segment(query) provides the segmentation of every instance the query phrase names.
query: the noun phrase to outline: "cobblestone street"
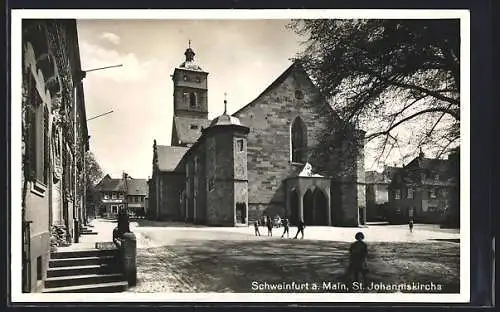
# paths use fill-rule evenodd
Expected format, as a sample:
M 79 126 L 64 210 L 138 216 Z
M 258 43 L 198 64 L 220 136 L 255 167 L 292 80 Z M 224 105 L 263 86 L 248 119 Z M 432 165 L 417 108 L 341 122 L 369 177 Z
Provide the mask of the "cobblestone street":
M 215 228 L 146 221 L 139 221 L 139 223 L 131 223 L 131 229 L 137 234 L 137 265 L 138 279 L 137 286 L 130 288 L 128 292 L 144 293 L 157 292 L 252 292 L 252 282 L 267 282 L 271 283 L 292 282 L 343 282 L 347 262 L 347 249 L 356 231 L 364 231 L 369 249 L 369 281 L 377 283 L 430 283 L 439 284 L 443 293 L 452 293 L 459 292 L 459 234 L 457 230 L 441 230 L 438 226 L 424 225 L 416 225 L 413 234 L 404 226 L 374 225 L 362 229 L 350 228 L 307 227 L 305 240 L 281 239 L 282 229 L 275 229 L 272 237 L 264 236 L 267 232 L 261 227 L 261 237 L 254 237 L 253 227 L 227 228 Z M 291 238 L 295 235 L 296 228 L 291 227 Z

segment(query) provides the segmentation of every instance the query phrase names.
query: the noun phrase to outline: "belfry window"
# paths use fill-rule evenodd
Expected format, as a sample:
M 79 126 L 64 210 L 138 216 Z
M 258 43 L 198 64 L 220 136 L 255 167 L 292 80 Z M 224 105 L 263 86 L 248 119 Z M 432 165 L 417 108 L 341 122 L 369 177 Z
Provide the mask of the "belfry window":
M 292 123 L 291 128 L 291 162 L 302 163 L 306 162 L 307 154 L 307 130 L 305 125 L 301 117 L 296 117 Z
M 189 95 L 189 99 L 190 107 L 192 108 L 197 107 L 197 98 L 196 93 L 190 93 Z

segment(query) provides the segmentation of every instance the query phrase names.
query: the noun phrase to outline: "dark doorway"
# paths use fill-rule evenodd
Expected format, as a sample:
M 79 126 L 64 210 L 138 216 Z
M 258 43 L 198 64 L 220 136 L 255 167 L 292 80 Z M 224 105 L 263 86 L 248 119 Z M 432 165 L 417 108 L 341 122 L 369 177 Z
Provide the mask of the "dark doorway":
M 292 190 L 290 193 L 290 203 L 291 207 L 290 216 L 290 221 L 292 225 L 297 225 L 299 222 L 300 215 L 299 214 L 299 198 L 298 194 L 296 190 Z
M 240 224 L 246 224 L 246 204 L 244 203 L 238 202 L 240 203 L 236 203 L 236 222 Z
M 314 217 L 313 224 L 318 225 L 328 225 L 328 220 L 327 209 L 330 207 L 327 207 L 328 203 L 326 195 L 320 189 L 316 189 L 313 193 L 314 197 Z
M 305 225 L 313 225 L 314 223 L 314 198 L 313 193 L 310 189 L 305 193 L 303 201 L 304 221 Z

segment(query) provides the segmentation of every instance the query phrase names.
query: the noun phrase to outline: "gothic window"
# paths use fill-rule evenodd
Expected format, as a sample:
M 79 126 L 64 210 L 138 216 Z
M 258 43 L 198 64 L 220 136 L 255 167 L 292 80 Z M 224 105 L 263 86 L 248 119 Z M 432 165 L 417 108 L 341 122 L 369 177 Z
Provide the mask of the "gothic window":
M 189 94 L 189 99 L 190 107 L 192 108 L 197 107 L 197 98 L 196 93 L 193 92 Z
M 193 189 L 194 195 L 196 198 L 198 191 L 198 180 L 199 160 L 197 156 L 196 156 L 194 160 L 194 184 Z
M 302 118 L 296 117 L 291 126 L 291 162 L 302 163 L 306 162 L 307 142 L 307 130 Z

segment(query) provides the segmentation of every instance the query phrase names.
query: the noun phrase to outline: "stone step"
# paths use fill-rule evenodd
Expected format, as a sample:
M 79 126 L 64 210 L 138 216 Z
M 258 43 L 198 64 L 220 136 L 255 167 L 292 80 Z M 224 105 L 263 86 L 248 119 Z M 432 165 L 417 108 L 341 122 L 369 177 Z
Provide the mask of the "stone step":
M 118 273 L 119 269 L 120 269 L 118 265 L 81 265 L 83 266 L 59 267 L 55 267 L 47 269 L 47 277 L 49 278 L 53 277 L 70 276 L 84 275 L 91 274 L 99 274 Z
M 50 288 L 44 290 L 43 293 L 108 293 L 121 292 L 127 289 L 128 283 L 124 281 L 120 281 L 118 282 L 101 283 L 90 285 L 82 285 L 62 287 Z
M 103 250 L 92 248 L 94 249 L 72 250 L 61 250 L 54 252 L 52 252 L 50 257 L 51 259 L 74 258 L 94 257 L 105 256 L 112 256 L 116 255 L 118 251 L 115 247 L 115 249 L 109 249 Z
M 62 267 L 76 266 L 93 265 L 107 264 L 111 263 L 116 260 L 115 256 L 96 256 L 92 257 L 85 257 L 69 258 L 49 259 L 49 268 Z
M 112 274 L 90 274 L 84 275 L 68 276 L 50 277 L 45 280 L 45 288 L 52 288 L 74 286 L 82 285 L 99 284 L 106 283 L 123 281 L 123 274 L 119 273 L 114 273 Z
M 87 231 L 89 232 L 80 232 L 81 235 L 96 235 L 99 233 L 97 232 L 93 232 Z

